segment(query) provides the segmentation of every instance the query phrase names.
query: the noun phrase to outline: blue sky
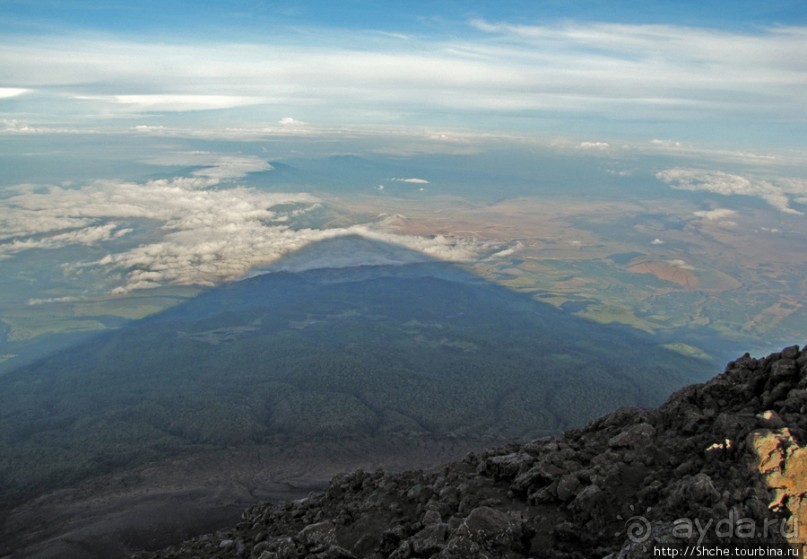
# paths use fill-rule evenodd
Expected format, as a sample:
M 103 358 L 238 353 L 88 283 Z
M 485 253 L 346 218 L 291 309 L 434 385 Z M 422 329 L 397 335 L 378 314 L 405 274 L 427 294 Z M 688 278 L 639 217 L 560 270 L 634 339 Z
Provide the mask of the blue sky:
M 751 2 L 503 1 L 384 2 L 371 0 L 246 2 L 98 2 L 32 0 L 0 2 L 0 129 L 8 133 L 156 130 L 206 131 L 228 129 L 324 131 L 344 128 L 441 130 L 614 142 L 670 141 L 746 150 L 802 150 L 807 142 L 807 9 L 803 1 Z
M 259 30 L 267 25 L 290 26 L 297 25 L 397 31 L 436 30 L 429 22 L 449 23 L 472 18 L 489 18 L 528 24 L 569 19 L 629 23 L 668 24 L 711 27 L 722 29 L 749 29 L 772 25 L 799 25 L 807 22 L 807 10 L 801 0 L 777 0 L 762 2 L 758 0 L 661 1 L 615 0 L 531 0 L 492 2 L 481 0 L 420 0 L 401 2 L 370 0 L 348 0 L 336 3 L 325 0 L 307 0 L 203 2 L 141 0 L 137 3 L 116 1 L 103 2 L 50 0 L 0 1 L 5 16 L 0 24 L 4 32 L 69 30 L 81 29 L 120 33 L 167 32 L 219 29 L 228 34 Z

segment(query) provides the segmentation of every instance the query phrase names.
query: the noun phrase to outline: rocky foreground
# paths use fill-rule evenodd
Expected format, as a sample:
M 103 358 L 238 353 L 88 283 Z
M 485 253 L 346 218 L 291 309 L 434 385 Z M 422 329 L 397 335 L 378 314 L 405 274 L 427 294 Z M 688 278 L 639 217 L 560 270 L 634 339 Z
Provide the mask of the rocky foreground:
M 807 449 L 803 448 L 807 431 L 807 353 L 794 346 L 759 360 L 746 355 L 728 365 L 724 373 L 707 383 L 681 389 L 657 410 L 621 409 L 586 426 L 555 438 L 508 446 L 468 456 L 462 461 L 429 471 L 414 471 L 396 475 L 361 471 L 335 477 L 325 492 L 292 503 L 256 505 L 247 510 L 235 528 L 196 538 L 158 552 L 138 553 L 136 559 L 214 557 L 263 559 L 438 558 L 464 559 L 502 557 L 567 558 L 673 556 L 673 552 L 719 556 L 728 548 L 738 556 L 784 556 L 807 541 Z

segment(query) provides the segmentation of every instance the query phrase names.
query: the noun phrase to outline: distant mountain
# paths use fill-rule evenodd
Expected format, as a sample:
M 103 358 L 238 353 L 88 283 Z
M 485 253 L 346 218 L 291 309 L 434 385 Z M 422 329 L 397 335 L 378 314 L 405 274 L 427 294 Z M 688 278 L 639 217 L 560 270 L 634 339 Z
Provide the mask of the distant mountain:
M 246 510 L 239 525 L 154 553 L 138 553 L 133 559 L 213 557 L 361 559 L 433 557 L 443 559 L 605 557 L 609 559 L 632 559 L 663 556 L 786 557 L 802 556 L 807 546 L 807 449 L 803 445 L 806 431 L 807 353 L 794 346 L 762 359 L 742 358 L 729 364 L 725 372 L 706 384 L 691 386 L 677 393 L 657 410 L 625 408 L 557 438 L 547 438 L 468 455 L 465 460 L 429 470 L 397 474 L 359 471 L 334 478 L 324 492 L 302 500 L 276 504 L 258 504 Z
M 353 468 L 390 440 L 403 457 L 418 447 L 452 449 L 454 453 L 501 442 L 554 434 L 624 405 L 656 405 L 680 386 L 706 378 L 708 365 L 662 348 L 649 336 L 623 326 L 591 323 L 470 274 L 450 264 L 429 261 L 407 249 L 358 238 L 340 238 L 310 246 L 277 265 L 278 270 L 210 290 L 189 301 L 0 377 L 0 504 L 8 505 L 94 477 L 185 456 L 268 449 L 292 462 L 298 448 L 315 463 L 317 450 L 325 462 L 335 449 L 356 455 Z
M 396 175 L 392 174 L 397 167 L 384 162 L 377 162 L 353 155 L 342 155 L 315 159 L 292 159 L 285 162 L 271 161 L 271 170 L 249 173 L 249 184 L 266 189 L 283 189 L 303 187 L 307 192 L 356 192 L 364 192 L 376 187 L 379 182 Z

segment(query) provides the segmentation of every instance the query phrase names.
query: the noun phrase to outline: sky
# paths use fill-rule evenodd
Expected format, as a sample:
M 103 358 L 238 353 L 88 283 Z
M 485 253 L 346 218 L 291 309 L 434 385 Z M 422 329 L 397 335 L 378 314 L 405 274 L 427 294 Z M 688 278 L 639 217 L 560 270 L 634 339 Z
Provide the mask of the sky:
M 713 148 L 802 153 L 807 143 L 807 7 L 802 1 L 658 1 L 461 1 L 425 2 L 346 1 L 152 2 L 41 0 L 0 0 L 0 133 L 9 134 L 136 131 L 144 133 L 172 130 L 199 134 L 225 131 L 317 133 L 336 130 L 399 130 L 444 131 L 600 142 L 688 142 Z

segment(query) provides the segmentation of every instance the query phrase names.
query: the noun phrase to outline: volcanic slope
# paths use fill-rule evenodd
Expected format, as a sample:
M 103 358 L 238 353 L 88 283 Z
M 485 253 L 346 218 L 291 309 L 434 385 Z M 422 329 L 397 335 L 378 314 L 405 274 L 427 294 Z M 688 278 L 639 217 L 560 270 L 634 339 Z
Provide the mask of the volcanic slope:
M 158 552 L 137 554 L 133 559 L 156 559 L 204 557 L 362 559 L 519 559 L 580 559 L 585 558 L 634 559 L 664 556 L 783 557 L 802 557 L 807 545 L 807 352 L 794 345 L 760 360 L 746 355 L 728 365 L 725 372 L 705 384 L 685 387 L 657 409 L 624 408 L 562 435 L 470 454 L 464 460 L 426 471 L 411 471 L 396 475 L 361 470 L 334 478 L 325 492 L 292 502 L 254 505 L 244 512 L 239 525 Z
M 622 405 L 655 405 L 680 386 L 706 378 L 708 365 L 661 348 L 652 338 L 628 328 L 587 322 L 444 263 L 425 261 L 422 255 L 365 239 L 334 239 L 308 249 L 317 258 L 307 260 L 303 251 L 282 270 L 212 289 L 179 306 L 0 377 L 1 508 L 95 477 L 179 457 L 262 449 L 293 464 L 297 448 L 313 463 L 343 452 L 345 469 L 362 465 L 382 441 L 403 456 L 389 461 L 406 468 L 405 454 L 437 440 L 451 442 L 452 453 L 511 440 L 533 438 L 578 425 Z M 374 265 L 355 265 L 363 260 L 339 256 L 361 251 Z M 349 267 L 317 268 L 328 263 L 328 253 Z M 433 460 L 451 458 L 434 452 Z

